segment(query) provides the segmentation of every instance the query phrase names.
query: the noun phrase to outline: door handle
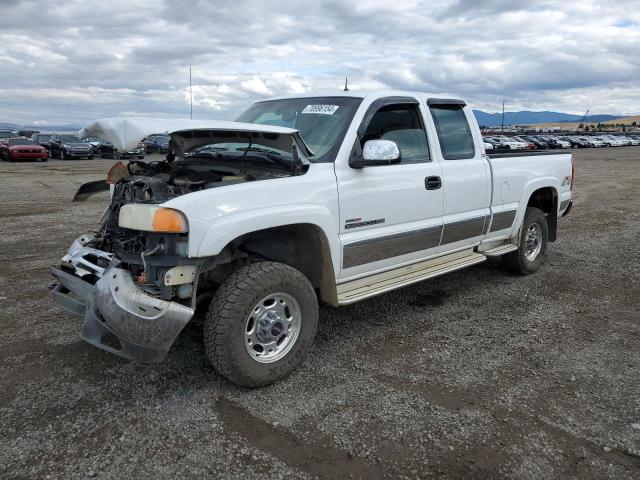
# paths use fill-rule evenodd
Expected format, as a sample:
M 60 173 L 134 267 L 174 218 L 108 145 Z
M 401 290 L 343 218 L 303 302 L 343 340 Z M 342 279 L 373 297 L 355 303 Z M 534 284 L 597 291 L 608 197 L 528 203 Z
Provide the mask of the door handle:
M 431 176 L 425 178 L 425 188 L 428 190 L 436 190 L 441 188 L 442 184 L 442 182 L 441 177 L 437 176 Z

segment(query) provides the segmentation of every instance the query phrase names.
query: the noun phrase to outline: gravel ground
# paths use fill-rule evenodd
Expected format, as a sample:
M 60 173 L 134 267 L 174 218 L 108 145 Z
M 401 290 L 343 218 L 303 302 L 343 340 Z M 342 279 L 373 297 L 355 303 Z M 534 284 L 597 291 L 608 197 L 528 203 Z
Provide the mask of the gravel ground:
M 186 329 L 161 365 L 135 365 L 85 344 L 79 337 L 80 320 L 55 309 L 50 299 L 48 266 L 57 262 L 73 239 L 95 225 L 107 198 L 102 194 L 83 204 L 70 204 L 73 192 L 82 182 L 103 178 L 112 161 L 105 160 L 19 164 L 0 163 L 0 288 L 0 475 L 4 478 L 331 478 L 587 478 L 636 479 L 640 477 L 640 333 L 639 317 L 640 147 L 575 151 L 577 174 L 574 211 L 560 223 L 558 241 L 551 245 L 548 262 L 537 274 L 524 278 L 504 273 L 499 265 L 487 263 L 345 308 L 322 307 L 318 337 L 306 362 L 290 378 L 265 389 L 247 390 L 230 385 L 208 365 L 197 328 Z

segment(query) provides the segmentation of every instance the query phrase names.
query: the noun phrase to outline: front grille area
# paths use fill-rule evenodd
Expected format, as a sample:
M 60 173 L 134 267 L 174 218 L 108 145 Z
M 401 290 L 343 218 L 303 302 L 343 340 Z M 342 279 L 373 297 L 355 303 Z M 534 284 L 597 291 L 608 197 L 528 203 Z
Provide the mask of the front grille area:
M 120 206 L 112 209 L 106 223 L 104 233 L 104 241 L 109 243 L 110 251 L 115 252 L 141 253 L 147 250 L 147 239 L 138 231 L 120 227 L 118 223 Z

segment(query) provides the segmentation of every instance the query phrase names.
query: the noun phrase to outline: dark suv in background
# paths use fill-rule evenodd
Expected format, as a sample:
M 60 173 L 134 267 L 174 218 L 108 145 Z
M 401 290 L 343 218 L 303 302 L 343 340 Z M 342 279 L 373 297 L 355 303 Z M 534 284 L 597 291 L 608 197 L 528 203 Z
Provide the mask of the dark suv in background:
M 81 141 L 78 136 L 71 134 L 52 134 L 49 144 L 49 150 L 52 158 L 58 158 L 62 160 L 69 159 L 86 158 L 93 159 L 94 153 L 93 147 L 90 143 Z
M 98 151 L 101 158 L 123 159 L 127 158 L 131 158 L 144 159 L 145 155 L 145 147 L 143 143 L 140 143 L 138 146 L 131 150 L 126 152 L 119 152 L 110 142 L 104 141 L 98 146 Z
M 48 151 L 50 150 L 50 144 L 53 134 L 49 133 L 47 134 L 39 133 L 35 133 L 31 136 L 31 140 L 35 141 L 37 144 L 43 147 Z
M 151 135 L 144 139 L 145 152 L 148 154 L 159 153 L 168 153 L 169 149 L 169 144 L 170 138 L 166 135 L 155 134 L 157 135 Z

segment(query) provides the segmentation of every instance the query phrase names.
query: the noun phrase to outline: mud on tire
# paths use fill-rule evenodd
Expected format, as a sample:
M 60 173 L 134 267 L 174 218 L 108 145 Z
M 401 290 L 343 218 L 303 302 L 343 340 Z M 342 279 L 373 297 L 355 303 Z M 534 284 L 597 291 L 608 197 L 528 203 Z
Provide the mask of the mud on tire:
M 318 317 L 318 301 L 314 290 L 308 279 L 300 271 L 281 263 L 261 261 L 240 268 L 228 277 L 218 289 L 213 297 L 205 319 L 204 332 L 205 350 L 214 368 L 227 379 L 241 386 L 252 387 L 266 386 L 288 375 L 301 363 L 311 347 L 316 334 Z M 245 345 L 248 321 L 256 305 L 264 298 L 276 292 L 280 292 L 294 298 L 298 305 L 301 316 L 298 333 L 290 348 L 283 357 L 269 363 L 261 363 L 253 358 Z

